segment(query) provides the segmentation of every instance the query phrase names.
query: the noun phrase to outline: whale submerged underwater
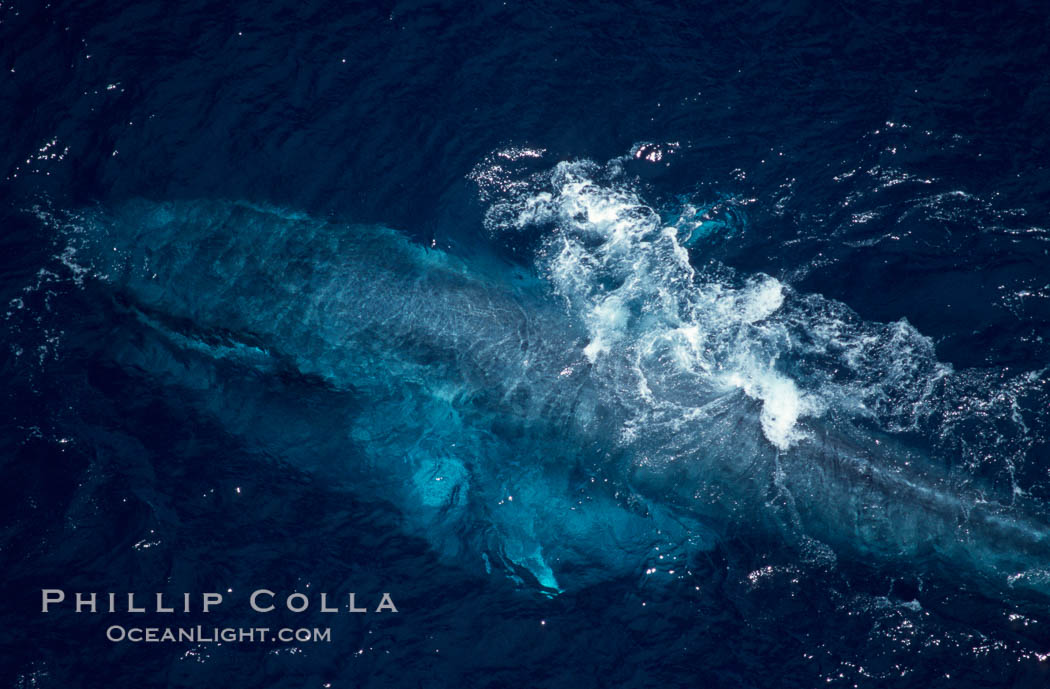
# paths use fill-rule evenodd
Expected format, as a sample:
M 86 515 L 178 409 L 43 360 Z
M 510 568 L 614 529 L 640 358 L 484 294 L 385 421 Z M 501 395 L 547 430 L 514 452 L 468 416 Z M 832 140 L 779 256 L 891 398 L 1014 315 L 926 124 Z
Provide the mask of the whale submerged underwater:
M 131 202 L 116 210 L 83 214 L 74 237 L 77 258 L 119 300 L 138 330 L 113 342 L 113 358 L 129 371 L 181 389 L 232 433 L 302 467 L 344 461 L 348 480 L 397 506 L 409 532 L 425 537 L 439 555 L 469 567 L 494 568 L 551 594 L 616 577 L 669 575 L 727 535 L 754 531 L 792 544 L 809 557 L 889 564 L 956 577 L 979 590 L 1050 593 L 1050 526 L 1045 509 L 1011 480 L 1013 463 L 1023 460 L 1025 424 L 1012 417 L 1016 396 L 1045 383 L 1045 371 L 980 382 L 995 401 L 969 411 L 958 400 L 972 379 L 937 361 L 932 342 L 906 323 L 865 323 L 839 302 L 797 292 L 769 276 L 744 276 L 698 257 L 698 239 L 722 229 L 693 209 L 662 218 L 607 166 L 571 161 L 510 188 L 490 205 L 485 224 L 495 236 L 526 233 L 534 246 L 532 266 L 520 267 L 490 256 L 464 258 L 416 244 L 390 228 L 341 225 L 268 207 L 229 201 Z M 954 431 L 984 423 L 1007 428 L 1018 450 L 998 458 L 1005 488 L 949 456 Z M 334 402 L 321 410 L 296 402 L 295 386 L 320 389 Z M 324 438 L 325 458 L 301 442 L 305 433 Z M 265 384 L 267 379 L 292 379 L 288 388 Z

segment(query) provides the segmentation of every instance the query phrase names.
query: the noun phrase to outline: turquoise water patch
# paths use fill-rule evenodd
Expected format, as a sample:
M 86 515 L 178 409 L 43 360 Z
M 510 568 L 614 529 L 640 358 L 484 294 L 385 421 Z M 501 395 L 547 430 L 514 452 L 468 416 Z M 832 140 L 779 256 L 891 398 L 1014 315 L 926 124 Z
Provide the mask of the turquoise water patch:
M 673 228 L 680 244 L 690 248 L 706 242 L 724 241 L 740 235 L 746 226 L 747 218 L 741 203 L 731 196 L 725 195 L 713 202 L 705 203 L 694 202 L 688 195 L 678 195 L 676 204 L 660 213 L 665 225 Z

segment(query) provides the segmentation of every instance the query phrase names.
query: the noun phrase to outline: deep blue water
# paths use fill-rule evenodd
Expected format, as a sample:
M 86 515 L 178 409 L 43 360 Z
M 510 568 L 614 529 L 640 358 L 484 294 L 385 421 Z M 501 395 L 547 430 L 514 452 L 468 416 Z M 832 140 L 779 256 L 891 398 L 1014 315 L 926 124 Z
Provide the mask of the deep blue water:
M 619 687 L 1038 687 L 1050 685 L 1050 340 L 1050 14 L 1040 4 L 898 4 L 406 3 L 23 3 L 0 0 L 0 219 L 1 344 L 0 681 L 12 686 Z M 111 643 L 110 624 L 257 626 L 331 627 L 331 643 Z M 76 614 L 69 603 L 42 614 L 41 588 L 78 592 L 227 592 L 219 611 Z M 319 591 L 371 601 L 390 591 L 398 614 L 318 613 Z M 309 612 L 252 613 L 245 599 L 256 588 L 313 595 Z

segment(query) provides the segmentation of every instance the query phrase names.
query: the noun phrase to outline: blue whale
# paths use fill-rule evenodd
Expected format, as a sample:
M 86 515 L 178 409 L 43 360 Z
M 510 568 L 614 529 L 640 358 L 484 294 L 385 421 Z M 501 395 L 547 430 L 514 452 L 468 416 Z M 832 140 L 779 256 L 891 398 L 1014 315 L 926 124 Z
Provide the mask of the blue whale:
M 810 557 L 894 564 L 959 577 L 980 590 L 1050 592 L 1050 531 L 1040 509 L 990 497 L 880 424 L 877 403 L 845 394 L 865 389 L 862 370 L 838 388 L 821 357 L 793 356 L 785 334 L 805 325 L 813 334 L 848 319 L 812 321 L 813 301 L 785 304 L 787 289 L 769 277 L 706 281 L 693 272 L 672 227 L 608 190 L 595 197 L 593 182 L 567 174 L 557 192 L 541 197 L 561 230 L 539 248 L 537 264 L 528 270 L 485 255 L 466 259 L 419 245 L 385 227 L 342 225 L 255 204 L 225 201 L 131 202 L 115 211 L 87 213 L 77 253 L 132 315 L 139 333 L 113 345 L 113 357 L 128 370 L 186 390 L 231 432 L 294 464 L 337 466 L 355 486 L 396 504 L 409 531 L 425 537 L 439 555 L 469 567 L 493 568 L 551 594 L 615 577 L 669 576 L 730 532 L 753 530 L 788 541 Z M 258 391 L 258 379 L 292 372 L 338 402 L 320 412 Z M 910 375 L 927 382 L 944 373 L 921 351 Z M 894 325 L 873 332 L 886 341 L 905 336 L 920 350 L 924 340 Z M 494 209 L 503 223 L 516 206 Z

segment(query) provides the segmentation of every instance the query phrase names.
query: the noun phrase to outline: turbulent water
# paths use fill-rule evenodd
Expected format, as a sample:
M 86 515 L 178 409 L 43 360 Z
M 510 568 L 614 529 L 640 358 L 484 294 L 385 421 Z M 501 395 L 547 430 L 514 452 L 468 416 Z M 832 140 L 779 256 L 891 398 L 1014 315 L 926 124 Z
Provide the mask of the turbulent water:
M 403 6 L 262 8 L 241 12 L 207 6 L 18 7 L 0 3 L 10 122 L 3 139 L 4 493 L 0 553 L 9 599 L 0 610 L 3 679 L 15 686 L 727 686 L 1044 686 L 1050 678 L 1050 271 L 1045 144 L 1044 16 L 1015 8 L 974 16 L 900 7 L 891 22 L 864 10 L 637 7 L 474 9 Z M 131 613 L 39 612 L 41 590 L 225 593 L 233 602 L 256 590 L 396 599 L 397 614 L 274 613 L 265 623 L 331 627 L 330 643 L 114 643 L 105 630 Z M 150 624 L 259 626 L 259 614 L 231 602 L 219 613 L 146 613 Z

